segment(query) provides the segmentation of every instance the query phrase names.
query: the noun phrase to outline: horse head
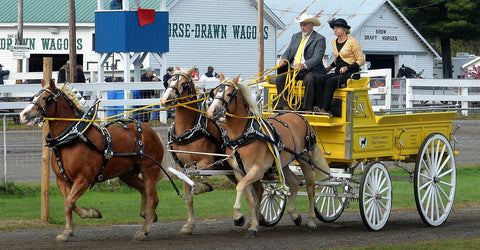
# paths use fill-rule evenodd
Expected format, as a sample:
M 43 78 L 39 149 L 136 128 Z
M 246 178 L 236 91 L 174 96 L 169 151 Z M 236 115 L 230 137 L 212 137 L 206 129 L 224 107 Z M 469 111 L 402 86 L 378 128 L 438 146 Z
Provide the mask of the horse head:
M 237 99 L 239 87 L 238 83 L 240 75 L 238 75 L 235 79 L 231 80 L 225 77 L 222 72 L 220 75 L 220 85 L 213 89 L 210 93 L 210 97 L 214 99 L 207 111 L 207 116 L 215 121 L 226 115 L 226 112 L 230 112 L 230 110 L 233 110 L 237 107 L 236 102 L 232 102 Z
M 28 126 L 32 126 L 37 123 L 41 123 L 44 117 L 52 117 L 75 118 L 77 113 L 83 110 L 79 105 L 83 100 L 83 97 L 79 95 L 76 91 L 67 89 L 64 84 L 61 90 L 55 86 L 55 80 L 53 79 L 49 82 L 42 81 L 42 89 L 34 95 L 30 104 L 25 107 L 20 114 L 20 119 L 21 123 Z M 66 89 L 68 93 L 65 93 L 62 89 Z
M 21 123 L 28 126 L 32 126 L 43 119 L 43 117 L 52 116 L 54 115 L 55 109 L 51 108 L 53 103 L 55 105 L 60 94 L 60 91 L 56 87 L 53 78 L 49 83 L 42 80 L 42 89 L 34 95 L 32 100 L 30 104 L 21 111 L 20 115 L 20 119 Z
M 402 64 L 402 66 L 400 67 L 396 77 L 399 78 L 403 77 L 410 78 L 419 78 L 423 72 L 418 73 L 413 69 Z
M 180 97 L 184 97 L 195 96 L 195 87 L 193 82 L 192 75 L 195 69 L 194 65 L 189 71 L 183 71 L 177 66 L 172 76 L 168 81 L 168 86 L 163 95 L 161 99 L 162 103 L 164 103 L 168 101 L 172 101 L 174 103 L 178 102 Z

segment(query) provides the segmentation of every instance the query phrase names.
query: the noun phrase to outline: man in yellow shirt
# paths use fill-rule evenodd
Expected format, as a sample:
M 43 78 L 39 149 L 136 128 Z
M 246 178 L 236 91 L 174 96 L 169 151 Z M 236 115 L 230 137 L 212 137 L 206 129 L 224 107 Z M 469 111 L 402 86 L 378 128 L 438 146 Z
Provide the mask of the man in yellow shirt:
M 289 61 L 291 67 L 299 71 L 296 80 L 303 80 L 303 84 L 305 87 L 305 95 L 303 103 L 303 109 L 307 111 L 311 110 L 316 102 L 315 98 L 317 92 L 316 87 L 318 78 L 326 74 L 326 71 L 322 61 L 326 47 L 325 37 L 313 30 L 314 26 L 320 26 L 320 21 L 311 14 L 303 13 L 294 20 L 300 24 L 301 32 L 300 32 L 294 34 L 288 47 L 282 56 L 279 66 L 283 66 L 277 72 L 279 76 L 276 79 L 277 93 L 281 93 L 285 86 L 286 74 L 281 75 L 288 70 L 287 66 Z M 278 101 L 277 109 L 290 109 L 285 101 L 287 93 L 284 93 L 284 96 L 280 97 Z

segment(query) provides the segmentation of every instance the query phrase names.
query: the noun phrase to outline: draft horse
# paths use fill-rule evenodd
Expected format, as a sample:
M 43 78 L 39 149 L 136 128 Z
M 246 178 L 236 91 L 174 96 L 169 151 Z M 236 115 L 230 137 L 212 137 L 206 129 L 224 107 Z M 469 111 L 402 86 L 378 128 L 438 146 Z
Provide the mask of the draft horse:
M 225 154 L 225 147 L 223 146 L 220 129 L 218 125 L 210 119 L 205 116 L 200 110 L 205 110 L 200 102 L 196 102 L 197 98 L 197 93 L 192 76 L 195 66 L 188 70 L 182 70 L 177 67 L 173 75 L 169 80 L 167 88 L 161 99 L 162 103 L 175 104 L 183 104 L 175 106 L 175 117 L 174 122 L 169 130 L 167 147 L 173 151 L 170 153 L 176 165 L 184 172 L 189 168 L 204 170 L 232 170 L 226 161 L 222 161 L 216 154 Z M 180 231 L 183 234 L 192 234 L 195 224 L 195 216 L 193 206 L 193 196 L 187 194 L 191 194 L 192 187 L 182 180 L 183 191 L 187 196 L 185 202 L 187 207 L 188 219 Z M 206 183 L 197 183 L 195 194 L 211 191 L 214 189 Z M 234 175 L 226 175 L 230 180 L 236 184 L 237 182 Z M 256 183 L 255 188 L 259 190 L 260 196 L 262 192 L 262 187 L 260 183 Z
M 69 237 L 73 235 L 73 226 L 72 211 L 76 212 L 81 218 L 102 218 L 101 212 L 94 208 L 77 207 L 76 202 L 87 189 L 93 184 L 117 177 L 129 186 L 138 190 L 141 195 L 141 203 L 140 216 L 145 218 L 142 228 L 134 234 L 133 240 L 143 241 L 149 233 L 151 224 L 158 219 L 155 211 L 159 201 L 157 196 L 156 183 L 165 174 L 160 171 L 164 148 L 159 135 L 149 126 L 134 120 L 118 120 L 104 127 L 90 121 L 68 121 L 67 118 L 75 118 L 94 119 L 98 106 L 98 102 L 86 112 L 81 107 L 76 100 L 75 95 L 63 88 L 57 88 L 53 80 L 49 83 L 42 82 L 42 89 L 34 96 L 32 101 L 20 114 L 20 119 L 23 124 L 31 126 L 45 118 L 60 118 L 49 121 L 49 133 L 46 138 L 47 145 L 53 149 L 52 156 L 52 168 L 56 176 L 56 183 L 64 198 L 65 226 L 64 230 L 56 236 L 56 241 L 67 241 Z
M 227 153 L 236 155 L 228 160 L 239 182 L 236 188 L 237 193 L 234 208 L 234 220 L 243 220 L 244 216 L 241 211 L 241 197 L 244 192 L 247 197 L 253 195 L 248 188 L 250 184 L 263 178 L 266 172 L 275 167 L 275 161 L 279 161 L 284 176 L 291 193 L 287 211 L 296 225 L 301 225 L 301 217 L 295 207 L 296 196 L 299 189 L 299 180 L 287 165 L 296 159 L 299 163 L 304 175 L 309 201 L 309 216 L 307 224 L 308 228 L 312 230 L 316 229 L 314 206 L 315 195 L 314 170 L 312 166 L 316 166 L 319 178 L 324 179 L 328 177 L 330 172 L 329 166 L 316 144 L 315 134 L 307 121 L 300 115 L 293 113 L 283 113 L 267 119 L 246 118 L 250 117 L 261 117 L 248 86 L 238 83 L 239 76 L 233 80 L 226 80 L 222 73 L 220 80 L 221 84 L 212 91 L 210 96 L 214 99 L 207 112 L 208 116 L 215 120 L 226 115 L 225 122 L 220 124 L 226 132 L 223 136 L 224 143 L 228 146 Z M 256 236 L 258 232 L 257 209 L 257 202 L 253 203 L 247 201 L 250 208 L 251 224 L 247 234 L 251 236 Z M 270 150 L 269 146 L 278 147 L 278 151 Z

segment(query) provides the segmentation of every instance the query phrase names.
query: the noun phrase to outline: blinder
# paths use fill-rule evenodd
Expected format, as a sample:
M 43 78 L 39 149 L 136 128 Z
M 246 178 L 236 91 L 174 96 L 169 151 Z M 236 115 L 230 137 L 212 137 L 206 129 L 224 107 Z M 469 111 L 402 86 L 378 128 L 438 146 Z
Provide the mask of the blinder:
M 237 87 L 234 86 L 230 84 L 223 84 L 225 83 L 221 84 L 210 92 L 210 96 L 211 98 L 221 100 L 226 110 L 227 108 L 227 111 L 229 107 L 233 100 L 236 99 L 237 95 Z M 230 86 L 234 89 L 233 90 L 232 92 L 227 94 L 228 100 L 226 100 L 225 93 L 225 88 L 226 86 Z M 214 92 L 217 88 L 218 89 L 217 93 L 218 95 L 218 92 L 222 93 L 221 97 L 215 96 Z
M 57 102 L 57 98 L 60 94 L 60 90 L 58 89 L 55 90 L 55 93 L 49 90 L 49 89 L 43 88 L 45 89 L 41 89 L 35 96 L 41 97 L 40 96 L 45 92 L 51 93 L 48 96 L 43 98 L 44 99 L 46 103 L 45 106 L 42 107 L 38 102 L 39 101 L 33 101 L 32 99 L 31 103 L 35 105 L 37 107 L 38 111 L 37 112 L 43 117 L 47 115 L 45 113 L 46 111 L 50 105 Z
M 180 78 L 180 76 L 184 76 L 187 80 L 181 83 L 182 89 L 182 91 L 180 92 L 175 83 L 173 86 L 169 84 L 167 88 L 171 88 L 171 89 L 175 90 L 175 94 L 176 94 L 175 98 L 179 98 L 182 97 L 186 90 L 188 95 L 190 95 L 194 92 L 191 89 L 193 85 L 193 81 L 192 78 L 187 75 L 183 73 L 175 73 L 169 80 L 169 82 L 175 81 L 173 82 L 178 82 Z

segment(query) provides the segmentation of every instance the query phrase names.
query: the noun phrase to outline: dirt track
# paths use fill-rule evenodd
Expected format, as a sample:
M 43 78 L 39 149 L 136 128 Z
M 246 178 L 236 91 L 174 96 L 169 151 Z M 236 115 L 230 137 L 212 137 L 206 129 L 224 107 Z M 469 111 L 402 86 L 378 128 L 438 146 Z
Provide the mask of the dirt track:
M 466 209 L 454 209 L 444 225 L 434 228 L 425 226 L 416 211 L 393 211 L 387 224 L 383 230 L 378 232 L 370 232 L 366 230 L 358 212 L 345 212 L 338 221 L 327 224 L 317 221 L 318 228 L 315 232 L 309 233 L 304 225 L 297 227 L 286 215 L 276 227 L 270 228 L 260 227 L 258 238 L 247 238 L 245 228 L 235 227 L 231 219 L 220 219 L 213 221 L 199 221 L 193 235 L 187 236 L 176 234 L 184 222 L 155 223 L 150 234 L 145 242 L 132 242 L 131 239 L 135 231 L 139 229 L 141 225 L 125 225 L 98 227 L 84 227 L 76 228 L 74 237 L 71 237 L 69 242 L 63 243 L 54 242 L 55 235 L 60 232 L 61 228 L 30 230 L 0 231 L 0 249 L 301 249 L 342 248 L 388 244 L 408 243 L 446 239 L 460 239 L 477 238 L 480 230 L 480 205 Z M 306 214 L 302 216 L 306 221 Z

